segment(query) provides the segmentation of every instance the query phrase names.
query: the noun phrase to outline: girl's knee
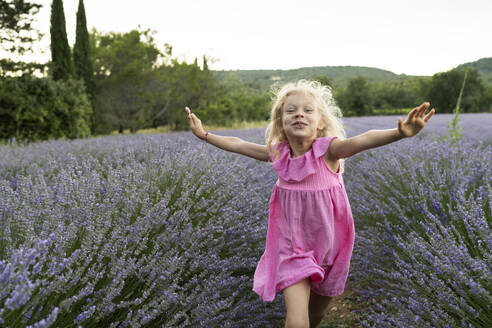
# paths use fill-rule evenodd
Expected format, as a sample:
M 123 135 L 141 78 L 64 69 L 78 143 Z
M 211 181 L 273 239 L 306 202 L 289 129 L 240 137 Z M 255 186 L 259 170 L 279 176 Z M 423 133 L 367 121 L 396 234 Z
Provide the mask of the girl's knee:
M 287 316 L 286 320 L 285 327 L 309 327 L 309 308 L 308 310 L 310 288 L 310 284 L 308 279 L 304 279 L 300 281 L 286 288 L 285 288 L 283 292 L 287 310 Z

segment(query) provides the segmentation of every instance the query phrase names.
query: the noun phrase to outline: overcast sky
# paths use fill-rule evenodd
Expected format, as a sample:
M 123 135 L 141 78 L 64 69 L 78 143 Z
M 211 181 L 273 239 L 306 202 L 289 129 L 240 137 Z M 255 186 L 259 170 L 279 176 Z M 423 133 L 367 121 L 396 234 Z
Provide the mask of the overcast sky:
M 212 69 L 288 69 L 313 66 L 365 66 L 386 69 L 398 74 L 419 75 L 429 75 L 451 69 L 460 64 L 492 56 L 491 32 L 492 28 L 492 0 L 486 0 L 342 0 L 332 1 L 305 0 L 301 1 L 285 0 L 177 0 L 173 1 L 129 0 L 84 0 L 88 29 L 94 28 L 102 32 L 116 31 L 125 32 L 138 27 L 156 29 L 156 44 L 163 49 L 164 42 L 173 45 L 173 55 L 179 55 L 189 62 L 203 55 L 216 58 L 216 62 L 209 64 Z M 45 62 L 50 58 L 49 45 L 49 33 L 51 0 L 37 0 L 44 6 L 38 15 L 36 24 L 46 36 L 38 49 L 45 49 L 45 54 L 37 54 L 38 61 Z M 68 39 L 72 47 L 75 40 L 76 14 L 79 0 L 64 0 L 64 6 Z

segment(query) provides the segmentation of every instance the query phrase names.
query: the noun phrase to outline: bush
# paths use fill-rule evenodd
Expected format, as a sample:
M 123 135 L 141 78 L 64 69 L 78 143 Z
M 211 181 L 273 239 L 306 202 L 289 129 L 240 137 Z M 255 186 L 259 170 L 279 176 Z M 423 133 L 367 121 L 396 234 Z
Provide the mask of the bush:
M 25 75 L 19 77 L 6 77 L 0 79 L 0 138 L 5 139 L 15 138 L 19 140 L 33 141 L 54 138 L 67 138 L 71 139 L 85 137 L 90 134 L 90 119 L 92 112 L 90 103 L 85 93 L 85 89 L 82 82 L 73 80 L 63 81 L 55 81 L 45 78 L 38 78 Z
M 492 322 L 492 281 L 491 262 L 492 241 L 490 230 L 492 224 L 491 203 L 491 180 L 492 146 L 461 139 L 454 144 L 416 138 L 402 141 L 355 157 L 346 165 L 349 179 L 346 183 L 354 215 L 360 226 L 354 252 L 352 274 L 360 284 L 363 300 L 369 304 L 370 316 L 363 326 L 386 327 L 489 327 Z
M 279 325 L 284 315 L 282 298 L 266 305 L 252 290 L 254 270 L 264 248 L 268 215 L 268 197 L 276 177 L 268 165 L 207 146 L 201 154 L 202 142 L 188 133 L 156 136 L 122 136 L 70 141 L 52 141 L 20 147 L 0 146 L 0 212 L 3 216 L 0 244 L 0 326 L 23 327 L 42 321 L 56 327 L 78 326 L 93 327 L 129 326 L 136 327 L 270 327 Z M 258 140 L 263 137 L 261 130 L 253 130 Z

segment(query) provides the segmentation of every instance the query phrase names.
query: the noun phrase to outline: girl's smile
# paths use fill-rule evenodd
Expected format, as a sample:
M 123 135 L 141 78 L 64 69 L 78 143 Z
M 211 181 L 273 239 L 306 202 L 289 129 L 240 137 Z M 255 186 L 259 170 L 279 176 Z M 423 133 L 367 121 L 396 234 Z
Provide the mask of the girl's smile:
M 294 127 L 298 129 L 301 129 L 305 127 L 307 124 L 303 122 L 297 122 L 293 124 L 293 128 Z
M 320 116 L 314 101 L 311 96 L 308 95 L 303 92 L 295 92 L 286 97 L 284 107 L 282 118 L 285 133 L 287 138 L 291 136 L 306 139 L 316 136 L 317 128 L 320 122 Z

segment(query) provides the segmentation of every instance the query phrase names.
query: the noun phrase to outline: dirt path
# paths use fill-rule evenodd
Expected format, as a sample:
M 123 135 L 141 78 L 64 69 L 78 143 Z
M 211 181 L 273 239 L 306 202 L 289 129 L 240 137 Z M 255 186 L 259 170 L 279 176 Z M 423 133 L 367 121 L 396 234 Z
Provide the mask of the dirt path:
M 353 310 L 362 308 L 362 305 L 360 304 L 358 295 L 352 288 L 354 283 L 349 279 L 346 284 L 344 291 L 344 294 L 334 297 L 331 301 L 325 314 L 324 318 L 316 328 L 360 328 L 361 326 L 357 319 L 358 317 Z M 283 322 L 281 328 L 285 326 Z
M 351 328 L 360 327 L 353 310 L 360 308 L 360 306 L 357 301 L 358 300 L 357 295 L 352 289 L 352 281 L 347 281 L 343 295 L 334 297 L 329 305 L 324 318 L 317 328 Z

